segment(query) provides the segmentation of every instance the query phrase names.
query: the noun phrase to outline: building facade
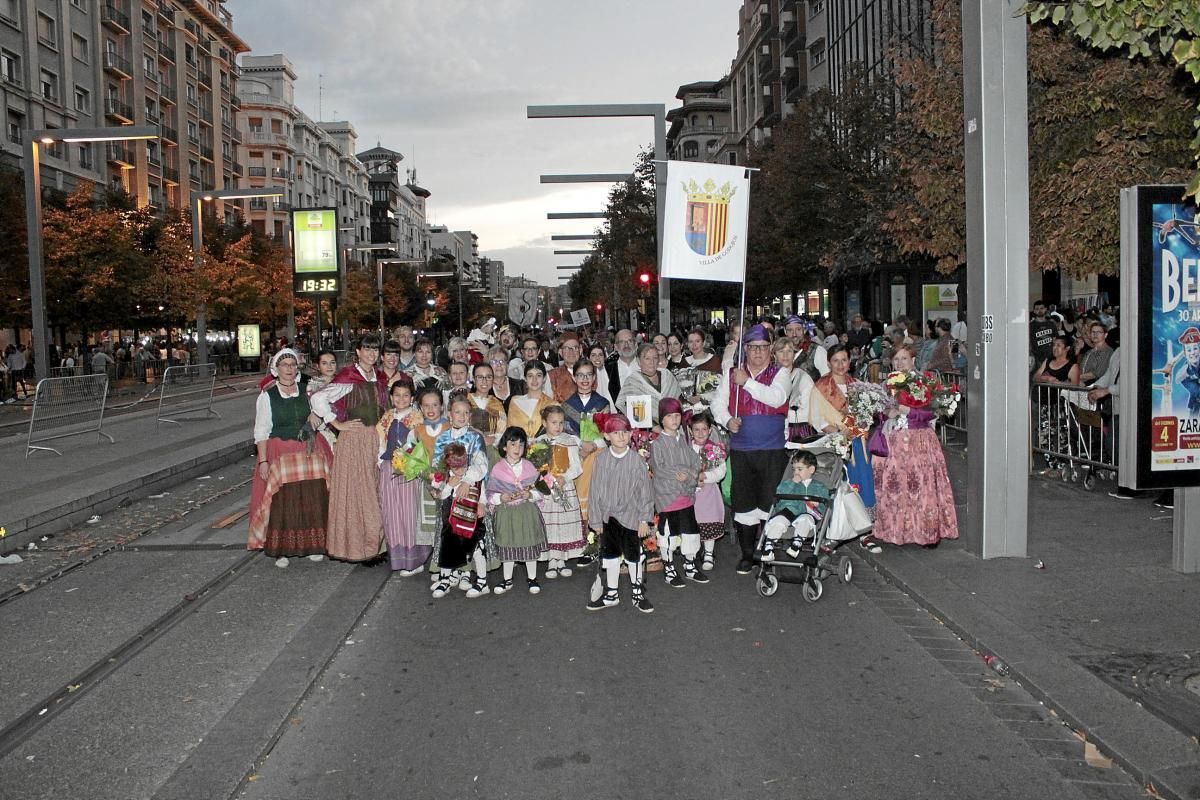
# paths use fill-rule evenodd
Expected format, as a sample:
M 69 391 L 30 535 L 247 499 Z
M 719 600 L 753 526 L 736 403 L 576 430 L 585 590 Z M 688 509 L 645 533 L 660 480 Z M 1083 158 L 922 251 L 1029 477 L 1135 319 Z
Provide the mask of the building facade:
M 772 127 L 793 111 L 795 105 L 809 90 L 809 57 L 806 48 L 806 23 L 809 17 L 805 0 L 744 0 L 738 14 L 738 48 L 728 76 L 732 110 L 730 139 L 742 164 L 752 148 L 762 145 L 770 135 Z
M 718 81 L 706 81 L 690 83 L 679 87 L 676 98 L 682 102 L 679 107 L 668 111 L 667 151 L 669 159 L 676 160 L 729 164 L 739 164 L 737 144 L 731 140 L 731 121 L 730 80 L 726 77 Z
M 160 127 L 158 141 L 60 144 L 44 148 L 43 182 L 47 186 L 70 191 L 81 179 L 128 192 L 140 206 L 186 208 L 191 192 L 234 186 L 244 171 L 237 157 L 239 134 L 234 117 L 240 101 L 235 92 L 239 71 L 235 59 L 250 48 L 234 33 L 232 16 L 219 0 L 0 0 L 0 95 L 5 116 L 5 134 L 0 143 L 4 163 L 20 164 L 25 129 L 103 127 L 138 124 Z

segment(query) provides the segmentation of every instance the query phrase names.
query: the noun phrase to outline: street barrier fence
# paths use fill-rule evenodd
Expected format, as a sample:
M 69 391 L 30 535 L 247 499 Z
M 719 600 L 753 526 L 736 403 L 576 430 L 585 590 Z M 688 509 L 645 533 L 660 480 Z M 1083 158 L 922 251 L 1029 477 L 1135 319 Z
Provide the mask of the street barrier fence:
M 967 395 L 967 373 L 957 371 L 934 371 L 940 382 L 946 386 L 954 385 L 958 387 L 960 398 L 955 414 L 938 422 L 939 435 L 943 444 L 953 438 L 950 432 L 954 432 L 964 438 L 967 430 L 967 416 L 968 412 Z
M 159 389 L 159 401 L 156 425 L 165 422 L 181 425 L 180 417 L 198 414 L 220 418 L 220 414 L 211 407 L 218 371 L 216 364 L 205 364 L 172 366 L 167 368 L 163 374 Z
M 43 450 L 62 455 L 59 449 L 37 443 L 93 432 L 113 442 L 113 438 L 102 430 L 109 376 L 103 374 L 45 378 L 37 384 L 27 440 L 26 459 L 33 450 Z
M 1057 472 L 1064 481 L 1082 481 L 1084 489 L 1093 489 L 1097 477 L 1114 478 L 1118 467 L 1114 417 L 1110 397 L 1095 403 L 1088 398 L 1088 387 L 1056 383 L 1033 383 L 1031 390 L 1031 405 L 1030 409 L 1032 450 L 1044 459 L 1045 466 L 1040 471 L 1046 476 Z

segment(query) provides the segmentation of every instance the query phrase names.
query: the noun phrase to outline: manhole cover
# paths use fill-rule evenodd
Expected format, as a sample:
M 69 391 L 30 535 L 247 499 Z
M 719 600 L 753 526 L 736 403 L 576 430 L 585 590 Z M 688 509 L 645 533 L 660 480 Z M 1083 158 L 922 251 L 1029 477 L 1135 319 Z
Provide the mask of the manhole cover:
M 1174 653 L 1117 653 L 1105 655 L 1072 657 L 1075 661 L 1124 694 L 1189 736 L 1200 736 L 1200 651 Z

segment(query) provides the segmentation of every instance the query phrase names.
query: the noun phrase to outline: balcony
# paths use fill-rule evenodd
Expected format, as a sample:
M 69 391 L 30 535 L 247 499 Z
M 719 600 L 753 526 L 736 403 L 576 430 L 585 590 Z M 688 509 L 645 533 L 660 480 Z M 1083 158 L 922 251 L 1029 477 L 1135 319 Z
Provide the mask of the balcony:
M 129 34 L 131 29 L 129 16 L 111 0 L 106 0 L 101 9 L 101 20 L 104 25 L 123 34 Z
M 164 101 L 172 105 L 177 105 L 177 97 L 178 95 L 177 88 L 172 86 L 164 86 L 160 88 L 160 100 Z
M 191 35 L 198 40 L 200 39 L 200 28 L 197 23 L 190 19 L 186 19 L 185 18 L 183 28 Z
M 262 166 L 250 166 L 247 173 L 248 177 L 267 177 L 267 168 Z
M 113 142 L 108 142 L 106 148 L 106 158 L 109 163 L 124 169 L 133 169 L 135 166 L 131 147 L 125 143 Z
M 205 37 L 198 38 L 198 46 L 201 51 L 207 54 L 211 54 L 211 41 Z
M 122 56 L 112 51 L 105 51 L 104 56 L 104 69 L 125 79 L 133 79 L 133 71 L 130 62 Z
M 149 152 L 147 158 L 148 164 L 153 167 L 157 168 L 161 168 L 162 164 L 160 155 L 155 152 Z
M 232 161 L 230 164 L 230 169 L 233 174 L 240 177 L 244 174 L 244 170 L 243 165 L 236 161 Z
M 230 104 L 235 108 L 239 108 L 241 105 L 241 100 L 237 94 L 231 94 L 230 99 Z
M 291 172 L 285 169 L 279 168 L 271 168 L 271 177 L 285 179 L 290 179 L 292 176 Z
M 159 17 L 173 25 L 175 21 L 175 11 L 164 2 L 159 2 L 157 8 Z
M 200 157 L 205 160 L 210 162 L 214 161 L 214 152 L 212 147 L 201 144 L 198 149 L 199 149 Z
M 222 120 L 222 125 L 223 133 L 227 136 L 232 136 L 234 129 L 231 121 L 227 120 Z
M 104 103 L 105 115 L 110 118 L 126 124 L 134 124 L 133 108 L 128 104 L 120 101 L 119 99 L 110 97 L 105 99 Z
M 200 71 L 198 78 L 201 84 L 211 89 L 213 80 L 211 71 Z
M 200 120 L 211 127 L 213 124 L 213 114 L 211 109 L 201 106 L 198 113 Z
M 159 49 L 159 54 L 160 58 L 172 64 L 176 64 L 176 50 L 160 40 Z
M 180 177 L 179 169 L 167 166 L 162 169 L 162 177 L 166 182 L 178 185 Z
M 166 125 L 162 125 L 160 129 L 161 138 L 166 141 L 177 145 L 179 141 L 179 135 L 177 130 Z

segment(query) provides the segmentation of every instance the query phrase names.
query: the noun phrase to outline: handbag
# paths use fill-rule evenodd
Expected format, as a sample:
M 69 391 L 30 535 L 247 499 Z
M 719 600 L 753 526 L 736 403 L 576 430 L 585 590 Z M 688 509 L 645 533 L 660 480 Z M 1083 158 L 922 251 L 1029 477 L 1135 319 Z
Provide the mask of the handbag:
M 846 541 L 857 537 L 871 530 L 873 524 L 860 495 L 843 482 L 836 490 L 827 535 L 833 541 Z
M 459 537 L 468 539 L 472 538 L 478 525 L 480 490 L 479 485 L 471 485 L 464 496 L 454 496 L 449 513 L 448 523 L 452 532 Z
M 889 456 L 889 447 L 884 430 L 884 426 L 881 422 L 877 422 L 869 431 L 866 443 L 866 447 L 867 451 L 870 455 L 885 458 Z

